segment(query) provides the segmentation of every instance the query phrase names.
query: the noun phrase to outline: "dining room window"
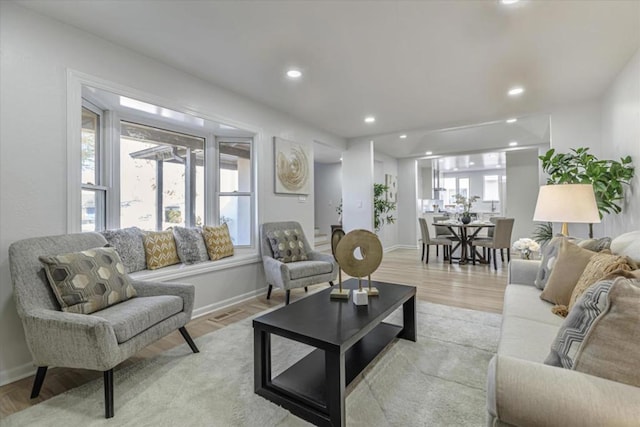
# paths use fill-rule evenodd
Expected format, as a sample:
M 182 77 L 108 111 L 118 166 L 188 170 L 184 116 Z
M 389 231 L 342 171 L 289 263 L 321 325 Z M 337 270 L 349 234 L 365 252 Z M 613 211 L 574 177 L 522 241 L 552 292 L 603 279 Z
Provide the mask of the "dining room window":
M 500 185 L 498 175 L 485 175 L 483 178 L 483 201 L 489 202 L 494 201 L 500 201 L 500 193 L 499 189 Z

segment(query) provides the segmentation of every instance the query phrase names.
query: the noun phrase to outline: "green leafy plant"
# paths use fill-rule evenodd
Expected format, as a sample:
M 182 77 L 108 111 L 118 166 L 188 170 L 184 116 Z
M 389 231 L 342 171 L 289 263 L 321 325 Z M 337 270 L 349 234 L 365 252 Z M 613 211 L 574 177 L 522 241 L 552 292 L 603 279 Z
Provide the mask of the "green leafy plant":
M 386 224 L 394 224 L 396 219 L 393 215 L 392 212 L 396 210 L 396 203 L 388 201 L 384 196 L 389 189 L 388 185 L 380 184 L 374 184 L 374 227 L 377 232 Z
M 477 196 L 472 196 L 468 197 L 468 198 L 460 194 L 456 194 L 455 196 L 456 204 L 458 205 L 462 205 L 463 207 L 463 213 L 468 214 L 470 211 L 473 203 L 477 201 L 480 197 L 476 195 Z
M 554 149 L 550 149 L 543 155 L 538 157 L 542 163 L 543 170 L 549 175 L 548 184 L 573 183 L 592 184 L 593 187 L 601 219 L 605 213 L 620 213 L 622 209 L 621 205 L 625 196 L 625 185 L 630 185 L 635 172 L 631 156 L 622 157 L 619 162 L 614 160 L 599 160 L 585 148 L 571 149 L 569 153 L 556 153 Z M 591 237 L 593 236 L 592 223 L 589 227 Z
M 532 239 L 542 246 L 552 239 L 553 235 L 553 227 L 551 222 L 547 222 L 545 223 L 541 223 L 537 225 L 535 230 L 532 235 Z

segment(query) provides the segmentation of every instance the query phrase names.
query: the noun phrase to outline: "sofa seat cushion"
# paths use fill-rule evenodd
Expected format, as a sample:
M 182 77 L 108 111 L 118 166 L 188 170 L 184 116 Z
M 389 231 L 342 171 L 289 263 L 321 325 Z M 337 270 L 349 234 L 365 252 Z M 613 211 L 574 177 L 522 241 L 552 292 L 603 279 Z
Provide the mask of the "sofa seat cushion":
M 503 317 L 500 340 L 498 348 L 498 354 L 502 356 L 507 356 L 539 363 L 543 363 L 559 330 L 558 326 L 519 317 L 511 316 L 507 317 Z
M 505 289 L 503 317 L 519 317 L 559 327 L 562 323 L 564 319 L 552 313 L 551 310 L 552 304 L 544 301 L 539 298 L 541 291 L 533 286 L 527 285 L 511 284 Z
M 333 264 L 322 261 L 298 261 L 296 262 L 286 263 L 289 270 L 289 275 L 291 280 L 301 279 L 302 278 L 324 274 L 331 273 L 333 269 Z
M 125 342 L 162 321 L 182 311 L 183 309 L 183 298 L 171 295 L 162 295 L 160 296 L 137 297 L 109 307 L 93 313 L 90 315 L 102 318 L 109 322 L 112 326 L 119 344 Z

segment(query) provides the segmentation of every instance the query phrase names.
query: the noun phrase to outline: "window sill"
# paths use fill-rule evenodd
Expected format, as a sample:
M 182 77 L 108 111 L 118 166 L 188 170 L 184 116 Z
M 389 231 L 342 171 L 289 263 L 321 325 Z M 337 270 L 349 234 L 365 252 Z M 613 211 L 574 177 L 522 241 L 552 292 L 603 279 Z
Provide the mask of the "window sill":
M 131 278 L 137 280 L 169 280 L 182 278 L 226 269 L 250 264 L 260 262 L 261 258 L 258 251 L 254 249 L 236 249 L 233 256 L 213 261 L 207 261 L 190 265 L 184 264 L 178 264 L 165 267 L 155 270 L 143 270 L 129 274 Z

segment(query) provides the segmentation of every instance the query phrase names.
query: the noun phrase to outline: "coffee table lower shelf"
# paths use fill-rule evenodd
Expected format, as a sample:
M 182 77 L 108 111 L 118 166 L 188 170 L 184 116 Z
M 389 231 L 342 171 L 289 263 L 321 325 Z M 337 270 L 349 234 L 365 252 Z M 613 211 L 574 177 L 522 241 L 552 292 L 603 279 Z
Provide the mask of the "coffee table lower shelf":
M 293 413 L 306 419 L 315 418 L 316 424 L 324 424 L 320 420 L 329 422 L 327 402 L 327 376 L 324 350 L 317 349 L 268 382 L 266 387 L 256 390 L 258 394 L 281 405 Z M 404 327 L 382 322 L 345 352 L 345 385 L 350 384 L 387 345 L 402 332 Z M 330 372 L 329 375 L 337 375 L 338 373 Z

